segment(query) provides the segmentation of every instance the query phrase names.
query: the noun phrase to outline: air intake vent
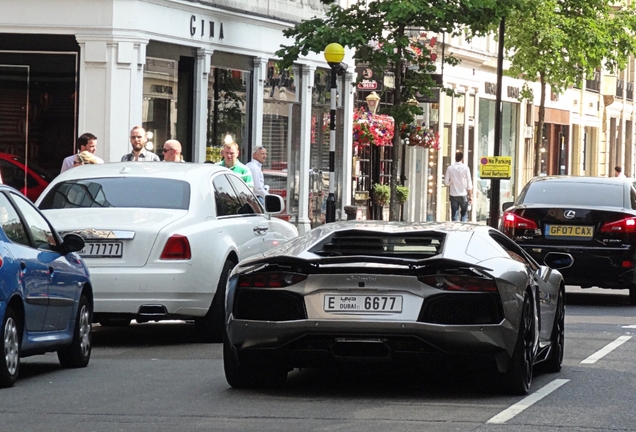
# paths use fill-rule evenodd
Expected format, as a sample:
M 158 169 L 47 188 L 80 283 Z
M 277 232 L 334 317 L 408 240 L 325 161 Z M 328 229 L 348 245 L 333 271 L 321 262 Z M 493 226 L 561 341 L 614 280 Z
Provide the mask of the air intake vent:
M 418 321 L 435 324 L 456 325 L 466 325 L 499 324 L 503 319 L 503 311 L 499 294 L 482 293 L 462 294 L 452 294 L 442 294 L 431 297 L 426 300 Z
M 303 297 L 287 292 L 268 290 L 258 290 L 242 289 L 237 294 L 235 301 L 233 313 L 236 319 L 267 321 L 285 321 L 307 319 Z
M 314 247 L 309 251 L 318 255 L 325 256 L 377 255 L 386 256 L 411 256 L 415 255 L 419 258 L 424 258 L 436 255 L 442 246 L 444 234 L 434 232 L 422 233 L 416 235 L 409 233 L 377 233 L 364 230 L 349 230 L 334 233 L 325 240 Z

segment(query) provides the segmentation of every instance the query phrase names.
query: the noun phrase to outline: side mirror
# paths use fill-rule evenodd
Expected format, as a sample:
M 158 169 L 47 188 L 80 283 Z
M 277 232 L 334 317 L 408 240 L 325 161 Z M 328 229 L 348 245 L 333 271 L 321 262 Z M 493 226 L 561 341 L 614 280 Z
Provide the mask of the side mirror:
M 514 203 L 512 202 L 506 202 L 502 204 L 502 210 L 505 211 L 509 208 L 513 206 Z
M 269 194 L 264 197 L 265 205 L 265 209 L 267 213 L 272 214 L 278 214 L 283 211 L 285 207 L 285 203 L 282 197 L 278 195 L 273 194 Z
M 85 244 L 84 240 L 79 234 L 69 233 L 64 236 L 62 245 L 61 246 L 61 250 L 65 253 L 76 252 L 80 251 L 84 248 Z
M 548 252 L 544 258 L 544 264 L 553 269 L 563 269 L 571 267 L 573 265 L 574 261 L 573 257 L 570 254 L 561 252 Z

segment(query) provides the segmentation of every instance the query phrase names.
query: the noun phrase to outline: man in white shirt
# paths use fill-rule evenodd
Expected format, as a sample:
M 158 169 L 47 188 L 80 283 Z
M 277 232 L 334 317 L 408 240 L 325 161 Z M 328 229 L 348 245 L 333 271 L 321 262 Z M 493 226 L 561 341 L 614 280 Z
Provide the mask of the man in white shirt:
M 621 178 L 625 178 L 626 177 L 624 173 L 622 173 L 622 167 L 620 166 L 615 166 L 615 177 Z
M 473 187 L 469 168 L 463 162 L 463 152 L 459 151 L 455 155 L 455 163 L 451 164 L 447 169 L 444 178 L 444 184 L 449 187 L 451 210 L 451 221 L 467 221 L 467 210 L 469 202 L 472 202 L 472 191 Z M 461 217 L 458 215 L 461 211 Z
M 83 133 L 77 140 L 77 144 L 79 147 L 78 153 L 85 151 L 95 154 L 97 145 L 97 137 L 90 133 Z M 73 167 L 76 156 L 76 154 L 64 158 L 60 173 L 63 172 Z M 96 156 L 97 163 L 105 163 L 102 159 Z
M 251 172 L 254 186 L 253 187 L 254 192 L 260 201 L 264 204 L 264 197 L 268 194 L 269 186 L 264 184 L 264 176 L 262 172 L 262 165 L 265 161 L 267 157 L 267 150 L 261 145 L 257 145 L 253 152 L 252 160 L 248 163 L 246 165 Z

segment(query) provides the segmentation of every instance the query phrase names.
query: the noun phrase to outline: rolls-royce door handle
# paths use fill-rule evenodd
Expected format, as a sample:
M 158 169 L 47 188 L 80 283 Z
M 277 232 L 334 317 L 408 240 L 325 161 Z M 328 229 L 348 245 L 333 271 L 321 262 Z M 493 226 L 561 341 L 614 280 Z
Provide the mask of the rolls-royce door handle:
M 256 226 L 258 227 L 254 227 L 253 229 L 255 233 L 261 235 L 265 234 L 268 230 L 269 228 L 265 226 Z

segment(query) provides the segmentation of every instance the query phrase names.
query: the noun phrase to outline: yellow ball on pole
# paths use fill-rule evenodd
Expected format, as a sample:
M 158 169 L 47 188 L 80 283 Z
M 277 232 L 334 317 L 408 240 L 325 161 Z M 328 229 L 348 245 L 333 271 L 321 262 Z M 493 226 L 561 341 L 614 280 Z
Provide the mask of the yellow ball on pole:
M 324 56 L 327 62 L 331 64 L 332 63 L 339 64 L 344 58 L 345 54 L 343 46 L 337 43 L 331 43 L 325 48 L 324 52 Z

